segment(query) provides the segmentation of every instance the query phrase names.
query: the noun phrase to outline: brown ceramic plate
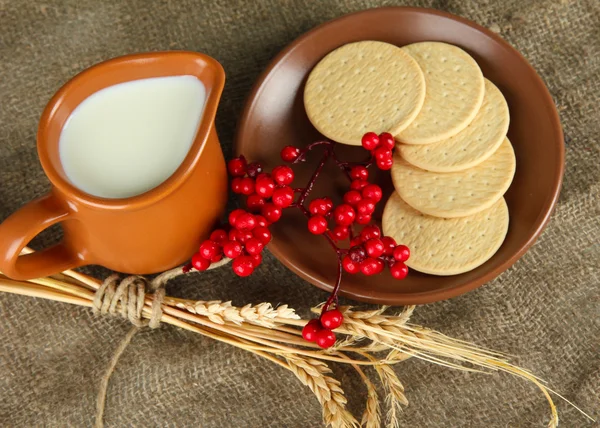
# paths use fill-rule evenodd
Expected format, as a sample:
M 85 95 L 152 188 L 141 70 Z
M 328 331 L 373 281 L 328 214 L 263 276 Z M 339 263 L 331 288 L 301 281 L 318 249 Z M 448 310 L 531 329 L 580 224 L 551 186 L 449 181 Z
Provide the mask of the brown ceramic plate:
M 392 7 L 369 10 L 345 16 L 322 25 L 301 36 L 282 51 L 259 78 L 250 95 L 239 125 L 236 144 L 237 152 L 264 163 L 267 170 L 280 163 L 279 152 L 286 145 L 304 146 L 322 137 L 309 122 L 303 106 L 303 90 L 306 79 L 312 68 L 329 52 L 346 43 L 363 40 L 378 40 L 401 46 L 420 41 L 444 41 L 461 47 L 474 57 L 486 77 L 496 84 L 503 93 L 510 107 L 511 121 L 508 135 L 515 149 L 517 160 L 516 176 L 506 196 L 510 214 L 510 225 L 507 237 L 501 248 L 488 262 L 468 273 L 445 277 L 433 276 L 412 271 L 404 281 L 396 281 L 386 272 L 376 276 L 344 275 L 341 294 L 357 300 L 385 304 L 421 304 L 450 298 L 471 290 L 493 279 L 516 262 L 533 243 L 546 225 L 558 197 L 564 169 L 564 142 L 558 115 L 549 92 L 536 72 L 518 52 L 498 36 L 483 27 L 459 17 L 429 9 Z M 274 239 L 268 249 L 290 269 L 319 288 L 331 290 L 336 274 L 336 256 L 323 237 L 313 236 L 306 229 L 306 219 L 296 210 L 286 210 L 282 220 L 273 226 Z M 315 187 L 314 197 L 329 195 L 338 203 L 349 184 L 334 166 L 329 165 Z M 297 167 L 296 184 L 305 183 L 321 155 L 316 152 L 307 163 Z M 342 157 L 358 159 L 365 156 L 361 148 L 340 145 L 339 152 Z M 390 195 L 392 190 L 389 173 L 380 173 L 376 179 Z

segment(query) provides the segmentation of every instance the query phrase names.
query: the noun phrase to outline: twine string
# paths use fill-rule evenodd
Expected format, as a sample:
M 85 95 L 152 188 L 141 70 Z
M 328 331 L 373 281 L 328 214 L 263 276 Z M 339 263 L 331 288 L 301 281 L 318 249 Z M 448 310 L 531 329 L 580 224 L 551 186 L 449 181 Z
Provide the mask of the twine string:
M 165 287 L 167 282 L 181 275 L 187 274 L 190 270 L 180 266 L 165 272 L 159 275 L 151 281 L 141 276 L 132 275 L 120 280 L 119 274 L 113 274 L 106 278 L 95 294 L 93 301 L 93 313 L 102 314 L 118 315 L 128 320 L 134 325 L 121 341 L 112 356 L 106 371 L 101 379 L 96 403 L 95 428 L 102 428 L 109 381 L 121 356 L 137 332 L 143 327 L 159 328 L 162 316 L 162 304 L 166 294 Z M 142 317 L 146 297 L 149 293 L 153 294 L 150 317 L 147 321 Z M 208 270 L 220 267 L 228 263 L 230 259 L 225 258 L 219 262 L 211 264 Z
M 146 278 L 135 275 L 129 276 L 121 280 L 118 274 L 113 274 L 106 278 L 94 296 L 93 305 L 93 313 L 105 315 L 105 314 L 118 315 L 128 320 L 137 328 L 148 326 L 155 329 L 159 326 L 162 315 L 162 305 L 165 295 L 165 285 L 168 280 L 183 273 L 180 267 L 176 272 L 169 271 L 150 282 Z M 142 315 L 147 292 L 153 293 L 152 308 L 149 320 L 144 320 Z
M 158 281 L 149 283 L 145 278 L 138 276 L 129 276 L 121 280 L 118 274 L 113 274 L 106 278 L 95 294 L 93 302 L 93 313 L 105 315 L 105 314 L 118 315 L 130 321 L 133 325 L 116 349 L 100 382 L 96 403 L 95 428 L 103 428 L 103 418 L 109 381 L 121 356 L 135 335 L 141 327 L 147 326 L 153 329 L 159 327 L 162 314 L 161 306 L 165 295 L 165 287 L 166 281 Z M 145 300 L 147 287 L 154 292 L 151 315 L 149 320 L 144 320 L 142 316 Z

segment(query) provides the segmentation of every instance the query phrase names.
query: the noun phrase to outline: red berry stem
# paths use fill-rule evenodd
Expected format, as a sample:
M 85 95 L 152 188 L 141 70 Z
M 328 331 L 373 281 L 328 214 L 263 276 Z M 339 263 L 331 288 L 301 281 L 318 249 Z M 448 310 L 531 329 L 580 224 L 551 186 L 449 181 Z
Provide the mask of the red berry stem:
M 339 160 L 334 150 L 335 143 L 328 141 L 320 141 L 309 144 L 306 148 L 301 150 L 297 159 L 291 163 L 295 163 L 305 161 L 306 154 L 314 148 L 323 145 L 327 146 L 324 155 L 313 173 L 304 189 L 294 189 L 301 192 L 297 202 L 290 206 L 299 208 L 304 215 L 310 219 L 312 215 L 305 206 L 304 204 L 329 158 L 333 159 L 338 167 L 346 174 L 347 178 L 351 181 L 350 171 L 353 167 L 358 166 L 369 167 L 373 162 L 373 156 L 371 155 L 368 160 L 360 162 L 347 162 Z M 334 240 L 326 232 L 324 235 L 336 253 L 338 264 L 338 270 L 335 284 L 328 299 L 322 308 L 321 314 L 327 312 L 332 304 L 337 305 L 338 295 L 342 280 L 343 270 L 342 259 L 348 250 L 339 248 Z M 351 241 L 353 238 L 353 231 L 351 226 L 349 230 Z M 330 211 L 327 216 L 331 215 Z
M 317 141 L 310 144 L 303 149 L 300 149 L 300 153 L 298 157 L 291 163 L 294 164 L 306 161 L 306 155 L 313 149 L 318 146 L 322 145 L 326 145 L 330 146 L 333 144 L 331 141 L 323 140 L 321 141 Z
M 329 146 L 326 150 L 324 155 L 321 160 L 319 164 L 313 173 L 307 185 L 301 193 L 296 203 L 291 205 L 293 206 L 304 207 L 304 203 L 306 199 L 312 190 L 316 181 L 318 177 L 322 171 L 327 161 L 331 154 L 332 150 L 331 143 L 329 142 L 319 142 L 322 143 L 329 143 Z
M 315 147 L 322 145 L 326 145 L 327 147 L 323 156 L 317 167 L 310 178 L 305 188 L 295 189 L 302 191 L 297 201 L 289 207 L 294 207 L 299 208 L 304 215 L 308 218 L 312 218 L 312 215 L 304 205 L 306 200 L 313 188 L 327 161 L 333 153 L 334 142 L 326 141 L 317 141 L 319 142 L 312 143 L 304 149 L 302 150 L 300 156 L 292 163 L 296 163 L 303 160 L 303 156 Z M 327 234 L 324 235 L 339 256 L 340 250 L 333 239 Z M 340 260 L 339 264 L 341 270 L 341 260 L 338 256 Z M 341 275 L 340 277 L 338 282 L 341 282 Z M 342 250 L 344 254 L 346 250 Z M 337 287 L 339 290 L 339 285 Z
M 341 161 L 337 156 L 333 150 L 332 154 L 332 158 L 335 162 L 337 166 L 341 169 L 350 181 L 352 181 L 352 177 L 350 175 L 350 171 L 352 167 L 357 166 L 363 166 L 368 168 L 374 163 L 374 159 L 372 155 L 370 155 L 368 160 L 360 162 L 351 162 Z
M 333 289 L 330 294 L 329 298 L 323 306 L 321 312 L 321 316 L 328 311 L 331 305 L 335 303 L 336 308 L 337 306 L 338 298 L 338 294 L 342 279 L 343 271 L 342 259 L 344 255 L 347 251 L 340 249 L 336 247 L 336 252 L 338 263 L 338 269 L 336 281 Z

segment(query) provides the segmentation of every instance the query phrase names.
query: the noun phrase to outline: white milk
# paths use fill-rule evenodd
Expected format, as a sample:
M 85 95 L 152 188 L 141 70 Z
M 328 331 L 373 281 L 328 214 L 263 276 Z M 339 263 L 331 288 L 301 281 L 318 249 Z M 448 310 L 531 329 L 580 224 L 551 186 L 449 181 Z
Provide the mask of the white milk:
M 159 185 L 175 172 L 186 156 L 195 138 L 205 103 L 205 87 L 196 77 L 188 75 L 142 79 L 115 85 L 96 92 L 83 101 L 72 113 L 65 124 L 60 136 L 59 145 L 60 160 L 68 179 L 78 188 L 91 195 L 107 198 L 125 198 L 143 193 Z

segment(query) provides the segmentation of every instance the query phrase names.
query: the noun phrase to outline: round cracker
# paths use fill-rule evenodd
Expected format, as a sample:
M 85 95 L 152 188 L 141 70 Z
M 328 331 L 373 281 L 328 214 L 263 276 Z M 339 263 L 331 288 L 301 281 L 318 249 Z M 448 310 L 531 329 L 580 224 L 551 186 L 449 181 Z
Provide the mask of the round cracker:
M 396 153 L 391 173 L 394 186 L 404 201 L 420 212 L 433 216 L 449 218 L 461 217 L 471 215 L 490 207 L 501 198 L 509 187 L 515 174 L 516 165 L 515 154 L 509 141 L 506 137 L 503 142 L 495 153 L 485 161 L 474 167 L 463 171 L 444 173 L 432 172 L 421 169 L 406 162 Z
M 408 162 L 423 169 L 439 172 L 450 172 L 463 170 L 476 166 L 490 157 L 498 148 L 506 135 L 509 125 L 509 110 L 505 98 L 497 87 L 485 78 L 485 93 L 481 107 L 472 122 L 463 130 L 454 136 L 438 142 L 426 145 L 399 145 L 400 154 Z
M 484 80 L 482 72 L 474 59 L 461 49 L 455 46 L 439 42 L 422 42 L 409 45 L 402 48 L 414 58 L 424 72 L 426 84 L 426 95 L 422 109 L 415 119 L 406 129 L 395 135 L 398 141 L 408 144 L 428 144 L 448 138 L 463 130 L 473 119 L 481 106 L 484 94 Z
M 316 65 L 309 75 L 304 92 L 304 104 L 308 117 L 317 130 L 330 139 L 342 143 L 353 145 L 360 145 L 362 136 L 367 132 L 379 133 L 384 132 L 398 133 L 412 122 L 419 112 L 425 98 L 425 82 L 423 74 L 415 60 L 401 49 L 391 44 L 374 41 L 364 41 L 345 45 L 331 52 Z
M 447 219 L 425 215 L 412 208 L 394 192 L 385 206 L 382 223 L 384 234 L 393 238 L 400 244 L 408 245 L 411 255 L 406 264 L 411 268 L 424 273 L 439 275 L 454 275 L 472 270 L 490 259 L 500 247 L 505 238 L 508 229 L 509 219 L 508 208 L 503 197 L 487 209 L 471 216 L 451 219 Z

